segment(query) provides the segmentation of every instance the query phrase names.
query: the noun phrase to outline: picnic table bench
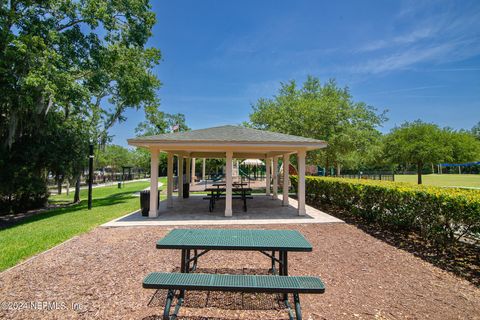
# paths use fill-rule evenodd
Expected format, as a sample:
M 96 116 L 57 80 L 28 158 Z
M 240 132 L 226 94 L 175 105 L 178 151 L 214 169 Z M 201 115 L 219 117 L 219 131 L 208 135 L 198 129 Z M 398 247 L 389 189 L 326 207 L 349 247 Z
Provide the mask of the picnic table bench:
M 262 275 L 240 275 L 189 273 L 151 273 L 143 280 L 143 287 L 153 289 L 167 289 L 168 291 L 163 314 L 163 320 L 172 320 L 176 319 L 180 308 L 184 301 L 184 295 L 186 290 L 203 291 L 253 292 L 258 293 L 282 293 L 287 295 L 284 299 L 284 303 L 288 309 L 290 320 L 294 319 L 288 298 L 288 294 L 293 294 L 296 319 L 301 320 L 302 318 L 299 294 L 304 293 L 319 294 L 325 292 L 325 287 L 322 281 L 318 277 L 302 276 L 290 276 L 286 277 Z M 174 297 L 177 296 L 177 302 L 173 314 L 169 315 Z M 178 291 L 177 295 L 174 294 Z
M 163 315 L 163 319 L 168 320 L 176 319 L 179 310 L 184 300 L 185 290 L 246 292 L 273 293 L 283 294 L 283 300 L 288 309 L 290 320 L 294 319 L 288 299 L 288 294 L 293 294 L 296 316 L 297 320 L 302 320 L 299 297 L 299 293 L 324 293 L 325 287 L 318 277 L 288 276 L 288 252 L 312 252 L 312 245 L 296 230 L 256 230 L 234 229 L 174 229 L 163 238 L 157 241 L 156 249 L 181 249 L 180 273 L 151 273 L 144 279 L 143 288 L 168 289 L 166 304 Z M 235 275 L 191 273 L 196 270 L 199 258 L 211 250 L 259 251 L 271 259 L 271 267 L 270 272 L 276 275 Z M 177 304 L 172 315 L 170 315 L 171 304 L 177 291 Z

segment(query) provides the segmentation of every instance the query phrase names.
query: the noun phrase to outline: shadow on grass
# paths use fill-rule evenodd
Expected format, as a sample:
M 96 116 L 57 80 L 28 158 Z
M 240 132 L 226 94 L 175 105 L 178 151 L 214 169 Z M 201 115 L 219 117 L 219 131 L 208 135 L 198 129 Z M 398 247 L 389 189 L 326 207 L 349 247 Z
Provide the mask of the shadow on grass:
M 477 245 L 461 242 L 457 242 L 445 249 L 440 249 L 424 239 L 414 232 L 398 230 L 393 230 L 374 222 L 369 222 L 342 209 L 329 205 L 308 204 L 326 212 L 331 215 L 343 220 L 347 223 L 353 225 L 372 236 L 400 249 L 407 251 L 424 260 L 442 269 L 453 273 L 467 280 L 476 286 L 480 288 L 480 249 Z
M 64 207 L 58 208 L 53 209 L 40 212 L 15 221 L 8 222 L 3 222 L 3 225 L 0 225 L 0 231 L 22 225 L 46 219 L 57 216 L 71 213 L 76 212 L 82 210 L 87 210 L 88 206 L 87 200 L 85 199 L 76 204 L 72 204 Z M 104 207 L 124 203 L 128 200 L 132 198 L 132 190 L 127 192 L 117 193 L 102 198 L 92 199 L 92 208 Z

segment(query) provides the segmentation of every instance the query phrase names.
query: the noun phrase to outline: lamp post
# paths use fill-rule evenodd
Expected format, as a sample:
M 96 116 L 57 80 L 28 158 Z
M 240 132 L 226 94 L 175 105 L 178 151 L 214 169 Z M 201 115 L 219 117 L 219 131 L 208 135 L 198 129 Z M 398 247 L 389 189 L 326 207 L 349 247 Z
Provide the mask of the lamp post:
M 93 145 L 94 144 L 90 143 L 89 148 L 89 173 L 88 192 L 88 210 L 91 210 L 92 206 L 92 194 L 93 174 L 93 160 L 94 158 Z

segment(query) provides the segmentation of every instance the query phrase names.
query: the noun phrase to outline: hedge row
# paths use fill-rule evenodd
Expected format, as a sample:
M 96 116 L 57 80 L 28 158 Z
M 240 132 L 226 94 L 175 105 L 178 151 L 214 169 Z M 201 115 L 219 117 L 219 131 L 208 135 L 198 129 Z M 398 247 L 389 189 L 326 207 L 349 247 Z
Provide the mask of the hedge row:
M 480 191 L 454 188 L 444 188 L 428 186 L 419 186 L 407 183 L 322 177 L 306 177 L 306 201 L 313 204 L 325 203 L 334 205 L 370 220 L 392 227 L 418 231 L 425 238 L 440 244 L 448 244 L 467 234 L 473 234 L 477 236 L 480 234 Z M 292 185 L 296 191 L 297 181 L 297 176 L 291 176 Z

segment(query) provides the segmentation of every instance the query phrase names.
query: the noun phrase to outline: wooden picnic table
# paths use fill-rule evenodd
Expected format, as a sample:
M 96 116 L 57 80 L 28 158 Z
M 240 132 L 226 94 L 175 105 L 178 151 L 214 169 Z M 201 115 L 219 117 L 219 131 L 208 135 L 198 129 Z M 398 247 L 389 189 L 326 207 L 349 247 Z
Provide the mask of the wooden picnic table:
M 271 272 L 276 273 L 276 264 L 278 263 L 278 270 L 280 275 L 288 276 L 288 252 L 312 252 L 312 245 L 298 231 L 292 230 L 260 230 L 226 229 L 174 229 L 167 234 L 163 239 L 157 241 L 156 249 L 181 249 L 181 263 L 180 272 L 187 273 L 196 269 L 199 257 L 212 250 L 258 251 L 265 255 L 271 259 Z

